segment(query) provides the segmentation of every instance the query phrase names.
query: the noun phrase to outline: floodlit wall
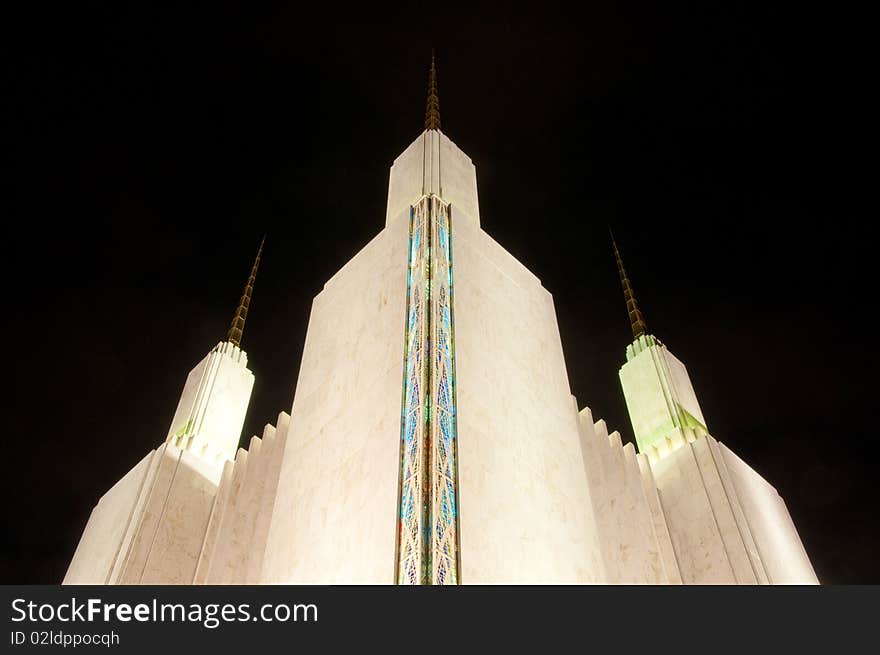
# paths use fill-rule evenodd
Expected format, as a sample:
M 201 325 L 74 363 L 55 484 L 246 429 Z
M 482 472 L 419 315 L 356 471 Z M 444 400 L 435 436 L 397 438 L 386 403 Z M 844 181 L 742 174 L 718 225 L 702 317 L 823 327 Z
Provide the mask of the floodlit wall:
M 92 511 L 62 584 L 106 584 L 110 582 L 111 572 L 115 564 L 131 521 L 155 451 L 151 451 L 130 471 L 102 496 Z
M 188 584 L 192 583 L 219 478 L 219 471 L 190 452 L 181 450 L 170 444 L 164 444 L 147 456 L 100 500 L 86 527 L 63 584 Z
M 202 552 L 194 580 L 195 584 L 260 584 L 269 530 L 289 423 L 289 415 L 283 412 L 278 417 L 277 426 L 265 425 L 262 439 L 255 436 L 251 438 L 248 451 L 240 449 L 234 462 L 226 462 L 204 541 Z
M 148 455 L 101 498 L 92 513 L 65 578 L 65 584 L 287 584 L 389 584 L 395 581 L 410 208 L 427 192 L 450 202 L 457 437 L 460 582 L 466 583 L 815 583 L 815 575 L 783 502 L 774 489 L 727 448 L 710 437 L 684 365 L 649 335 L 632 343 L 620 376 L 642 455 L 611 433 L 571 396 L 552 296 L 536 277 L 481 229 L 473 162 L 437 129 L 424 132 L 395 162 L 390 175 L 386 227 L 330 279 L 314 299 L 292 409 L 242 449 L 236 449 L 253 382 L 243 351 L 222 342 L 190 373 L 165 444 Z
M 453 202 L 452 221 L 456 387 L 458 415 L 461 582 L 466 583 L 558 583 L 603 582 L 605 575 L 580 448 L 577 413 L 572 402 L 552 298 L 537 278 L 471 221 L 460 218 Z
M 819 584 L 816 575 L 783 500 L 773 487 L 722 443 L 717 443 L 742 509 L 747 528 L 753 539 L 770 584 Z
M 390 174 L 386 225 L 390 225 L 423 195 L 433 193 L 455 207 L 461 220 L 467 220 L 479 227 L 480 221 L 475 167 L 470 158 L 439 130 L 426 130 L 394 161 Z
M 684 583 L 716 584 L 757 583 L 757 577 L 749 562 L 729 500 L 710 450 L 710 437 L 706 436 L 692 443 L 682 442 L 677 449 L 653 465 L 653 469 Z
M 204 461 L 212 463 L 217 469 L 222 469 L 225 461 L 233 459 L 237 450 L 255 377 L 247 367 L 247 354 L 239 348 L 228 342 L 220 342 L 189 373 L 167 436 L 166 441 L 177 447 L 193 451 Z
M 328 281 L 313 303 L 292 410 L 286 448 L 282 454 L 278 492 L 269 534 L 263 580 L 276 583 L 390 583 L 394 580 L 405 318 L 408 230 L 408 208 Z
M 189 451 L 173 452 L 173 447 L 168 447 L 153 492 L 144 512 L 144 527 L 148 524 L 154 513 L 159 518 L 155 531 L 150 539 L 148 553 L 142 569 L 138 576 L 139 562 L 133 560 L 124 577 L 125 582 L 144 584 L 191 584 L 200 553 L 207 524 L 219 480 L 219 472 L 211 465 Z M 167 490 L 158 484 L 166 465 L 175 467 Z M 145 530 L 138 536 L 149 537 L 149 531 Z
M 604 420 L 594 421 L 589 407 L 579 412 L 579 421 L 584 467 L 589 484 L 606 573 L 605 582 L 612 584 L 678 584 L 682 582 L 662 508 L 648 460 L 644 455 L 637 454 L 632 444 L 622 445 L 619 433 L 615 431 L 609 435 Z
M 785 583 L 816 584 L 817 580 L 783 502 L 774 489 L 727 448 L 708 435 L 689 443 L 683 440 L 671 453 L 651 464 L 683 580 L 691 584 L 774 584 Z
M 627 347 L 627 362 L 621 367 L 619 375 L 634 433 L 640 452 L 645 452 L 678 429 L 686 427 L 705 429 L 705 422 L 685 366 L 664 346 L 651 335 L 643 335 Z

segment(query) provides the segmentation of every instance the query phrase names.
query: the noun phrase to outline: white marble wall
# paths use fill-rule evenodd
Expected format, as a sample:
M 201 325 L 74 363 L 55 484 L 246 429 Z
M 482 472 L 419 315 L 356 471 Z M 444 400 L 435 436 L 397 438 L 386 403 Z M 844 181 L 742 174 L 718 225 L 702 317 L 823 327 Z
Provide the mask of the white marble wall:
M 684 443 L 674 452 L 657 462 L 652 467 L 683 580 L 687 584 L 701 583 L 728 584 L 737 581 L 726 551 L 721 532 L 722 528 L 715 519 L 712 504 L 705 486 L 700 464 L 690 444 Z M 707 442 L 705 438 L 700 441 L 704 446 Z
M 108 584 L 111 580 L 111 574 L 122 547 L 125 536 L 134 515 L 134 511 L 152 461 L 155 451 L 151 451 L 130 471 L 102 496 L 92 511 L 62 584 Z M 127 549 L 126 543 L 123 558 Z
M 399 216 L 328 281 L 313 303 L 285 449 L 282 456 L 276 502 L 269 531 L 263 579 L 269 583 L 392 583 L 396 537 L 401 408 L 403 370 L 408 232 L 408 209 Z
M 683 580 L 687 584 L 768 584 L 789 583 L 812 584 L 817 581 L 784 504 L 771 486 L 729 450 L 707 435 L 690 443 L 684 442 L 666 456 L 651 464 Z
M 646 457 L 636 453 L 632 444 L 622 445 L 619 433 L 613 432 L 609 435 L 604 420 L 595 422 L 588 407 L 579 412 L 580 433 L 585 472 L 590 486 L 590 492 L 599 532 L 606 573 L 605 583 L 614 584 L 678 584 L 682 582 L 669 533 L 651 470 Z
M 167 442 L 196 454 L 203 460 L 222 470 L 225 461 L 233 459 L 237 450 L 255 377 L 247 367 L 247 354 L 239 348 L 228 342 L 220 342 L 189 373 L 168 433 Z
M 650 465 L 614 432 L 609 435 L 603 421 L 593 422 L 589 409 L 580 410 L 578 421 L 583 487 L 579 488 L 562 440 L 546 438 L 526 443 L 528 432 L 517 433 L 514 423 L 523 417 L 514 411 L 510 422 L 495 422 L 510 437 L 505 441 L 494 436 L 483 404 L 494 397 L 467 391 L 459 425 L 462 582 L 467 583 L 593 582 L 623 584 L 813 584 L 819 583 L 784 503 L 775 489 L 724 445 L 707 436 L 688 443 L 682 440 L 671 453 Z M 262 439 L 252 437 L 249 451 L 240 450 L 235 462 L 227 462 L 218 485 L 218 471 L 188 452 L 167 444 L 150 453 L 101 498 L 90 518 L 63 584 L 209 584 L 284 583 L 273 567 L 278 565 L 268 538 L 275 522 L 285 527 L 274 534 L 294 536 L 334 511 L 326 508 L 347 502 L 348 493 L 328 494 L 325 507 L 314 513 L 304 505 L 285 524 L 276 510 L 277 491 L 290 485 L 282 477 L 282 464 L 297 452 L 288 448 L 289 416 L 282 412 L 277 427 L 266 425 Z M 378 554 L 372 560 L 345 552 L 335 569 L 313 569 L 310 582 L 365 582 L 350 573 L 373 565 L 379 584 L 392 581 L 386 559 L 393 556 L 393 536 L 369 543 L 363 552 Z M 319 535 L 340 536 L 346 528 L 340 523 L 322 524 Z M 292 551 L 296 562 L 310 561 L 321 553 Z M 351 535 L 370 534 L 369 526 L 355 521 Z M 465 385 L 475 370 L 468 362 Z M 388 503 L 390 493 L 376 495 Z M 496 399 L 510 396 L 510 387 Z
M 750 535 L 752 546 L 763 565 L 769 584 L 818 584 L 818 579 L 783 500 L 772 485 L 771 485 L 723 444 L 719 442 L 716 449 L 720 453 L 742 510 L 742 532 Z
M 463 583 L 571 583 L 604 581 L 605 573 L 581 454 L 576 410 L 572 402 L 552 298 L 536 277 L 471 221 L 461 218 L 452 204 L 456 388 L 458 413 L 461 579 Z
M 271 517 L 277 491 L 281 464 L 290 417 L 284 411 L 278 417 L 277 426 L 265 425 L 262 439 L 255 436 L 251 438 L 248 451 L 240 449 L 234 462 L 227 462 L 213 508 L 194 582 L 198 584 L 255 584 L 260 583 Z
M 426 130 L 395 160 L 390 172 L 386 225 L 391 225 L 399 215 L 423 195 L 431 193 L 439 196 L 456 207 L 462 219 L 466 218 L 479 227 L 480 221 L 475 167 L 470 158 L 439 130 Z
M 64 580 L 64 584 L 250 584 L 260 583 L 269 529 L 290 416 L 283 412 L 279 415 L 277 426 L 266 425 L 262 439 L 252 437 L 248 451 L 240 449 L 234 462 L 228 460 L 222 473 L 190 452 L 166 444 L 153 451 L 102 497 L 91 516 Z
M 147 456 L 99 501 L 85 529 L 63 584 L 188 584 L 192 582 L 219 479 L 219 471 L 190 452 L 181 450 L 170 444 L 164 444 Z
M 586 409 L 579 412 L 570 391 L 552 297 L 539 280 L 480 228 L 475 173 L 471 160 L 439 131 L 426 131 L 396 160 L 390 178 L 386 227 L 327 282 L 314 300 L 292 410 L 243 449 L 236 449 L 253 381 L 243 352 L 222 342 L 190 374 L 165 444 L 147 456 L 101 499 L 92 513 L 64 583 L 262 583 L 387 584 L 394 581 L 404 353 L 409 208 L 425 193 L 439 193 L 451 206 L 459 483 L 458 500 L 462 583 L 720 583 L 815 582 L 815 576 L 782 500 L 760 476 L 701 429 L 668 430 L 648 455 L 639 455 Z M 625 365 L 620 374 L 637 435 L 668 421 L 676 401 L 700 422 L 704 421 L 684 366 L 662 347 L 648 347 Z
M 143 515 L 141 524 L 144 528 L 151 523 L 154 512 L 158 520 L 154 532 L 142 528 L 136 538 L 135 545 L 140 545 L 138 539 L 143 538 L 148 547 L 147 555 L 141 569 L 140 561 L 132 559 L 127 567 L 122 579 L 124 583 L 153 584 L 188 584 L 192 583 L 220 476 L 220 472 L 212 465 L 187 450 L 174 453 L 174 446 L 166 445 L 164 461 L 159 470 L 154 488 Z M 165 464 L 175 467 L 168 488 L 159 484 Z

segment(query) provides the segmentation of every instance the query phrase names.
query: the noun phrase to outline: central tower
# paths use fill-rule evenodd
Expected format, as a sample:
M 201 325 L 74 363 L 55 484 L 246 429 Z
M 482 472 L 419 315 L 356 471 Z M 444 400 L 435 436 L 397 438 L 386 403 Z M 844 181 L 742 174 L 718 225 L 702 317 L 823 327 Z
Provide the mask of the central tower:
M 262 580 L 299 584 L 380 583 L 427 585 L 474 583 L 553 583 L 601 581 L 603 571 L 581 451 L 576 401 L 571 396 L 552 298 L 533 274 L 481 229 L 475 163 L 441 130 L 436 67 L 431 63 L 423 132 L 396 158 L 390 170 L 385 227 L 325 284 L 312 306 L 274 505 Z

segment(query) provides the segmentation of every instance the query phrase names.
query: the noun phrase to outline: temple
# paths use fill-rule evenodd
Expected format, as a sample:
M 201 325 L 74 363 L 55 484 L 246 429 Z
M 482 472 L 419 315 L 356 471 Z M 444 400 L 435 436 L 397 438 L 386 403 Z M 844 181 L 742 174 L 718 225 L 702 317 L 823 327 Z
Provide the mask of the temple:
M 243 448 L 238 446 L 254 380 L 242 344 L 244 326 L 263 248 L 261 244 L 228 334 L 188 375 L 165 441 L 141 459 L 94 507 L 63 582 L 67 584 L 404 584 L 408 585 L 589 583 L 596 584 L 814 584 L 819 583 L 784 503 L 773 487 L 710 433 L 686 368 L 647 328 L 616 243 L 612 243 L 634 334 L 619 375 L 639 452 L 572 397 L 552 296 L 535 276 L 481 228 L 475 168 L 471 160 L 441 129 L 436 60 L 431 56 L 424 130 L 391 165 L 384 228 L 327 282 L 314 299 L 292 405 Z

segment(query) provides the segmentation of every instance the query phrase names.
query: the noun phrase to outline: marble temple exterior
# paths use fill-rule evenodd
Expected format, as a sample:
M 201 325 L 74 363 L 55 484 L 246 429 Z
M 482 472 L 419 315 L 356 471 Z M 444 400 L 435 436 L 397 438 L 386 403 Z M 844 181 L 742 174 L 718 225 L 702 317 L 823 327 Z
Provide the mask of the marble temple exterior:
M 94 507 L 64 580 L 65 584 L 457 584 L 465 583 L 814 584 L 818 582 L 784 503 L 773 487 L 709 432 L 686 368 L 646 328 L 615 245 L 634 335 L 620 377 L 639 453 L 571 395 L 552 297 L 537 278 L 481 229 L 475 167 L 468 156 L 441 131 L 433 61 L 424 130 L 391 166 L 385 227 L 326 283 L 313 302 L 293 405 L 242 449 L 238 445 L 254 379 L 240 341 L 260 254 L 255 262 L 230 332 L 190 373 L 164 443 L 143 457 Z

